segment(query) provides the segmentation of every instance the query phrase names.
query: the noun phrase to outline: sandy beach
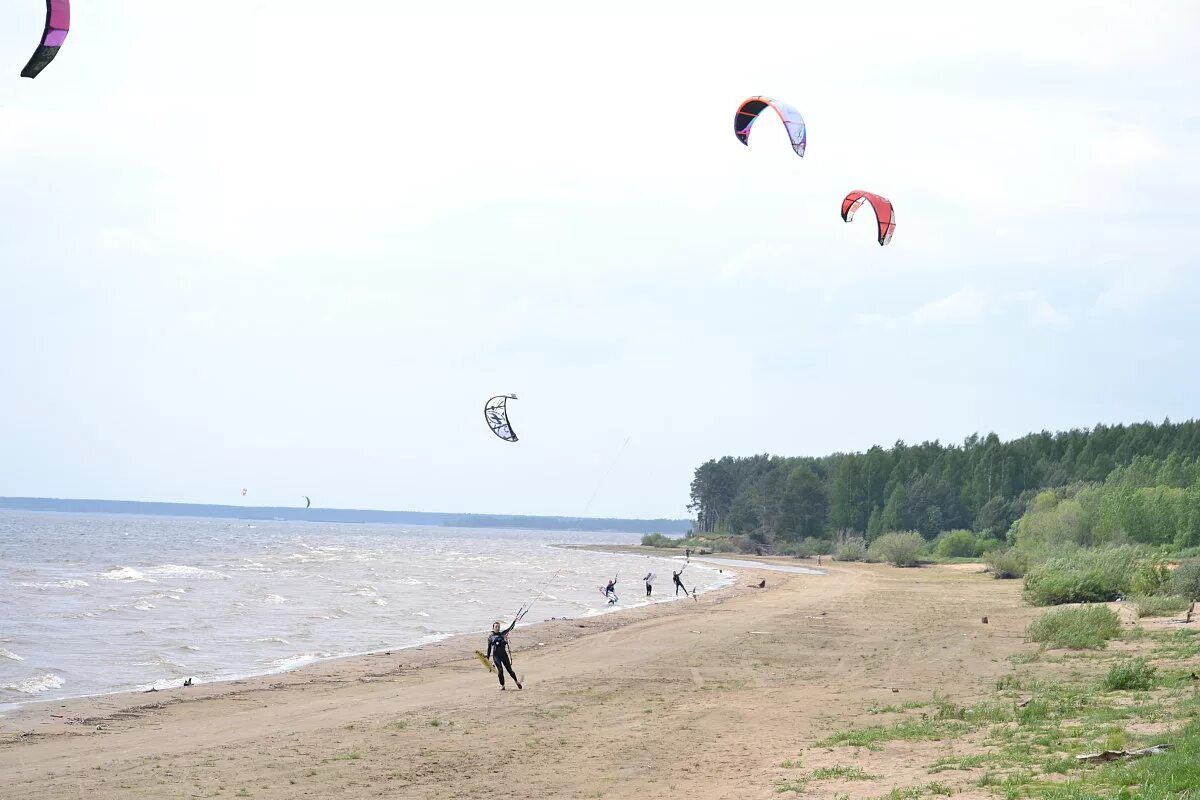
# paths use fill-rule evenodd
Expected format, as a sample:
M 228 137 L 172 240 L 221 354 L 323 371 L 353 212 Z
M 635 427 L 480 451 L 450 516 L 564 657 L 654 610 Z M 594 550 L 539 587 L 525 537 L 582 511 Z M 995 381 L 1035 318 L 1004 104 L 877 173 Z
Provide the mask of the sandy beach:
M 820 577 L 741 569 L 736 585 L 689 602 L 669 603 L 582 620 L 560 620 L 520 629 L 513 634 L 514 662 L 527 688 L 502 692 L 473 655 L 484 636 L 460 637 L 420 648 L 329 662 L 282 675 L 183 689 L 27 706 L 0 719 L 0 796 L 8 798 L 189 798 L 193 797 L 318 798 L 733 798 L 774 797 L 785 759 L 804 757 L 806 767 L 837 763 L 838 753 L 812 745 L 832 731 L 862 722 L 871 706 L 927 697 L 935 691 L 951 699 L 970 699 L 1011 668 L 1005 658 L 1027 648 L 1022 631 L 1034 612 L 1020 605 L 1018 582 L 993 580 L 971 569 L 933 568 L 900 570 L 884 566 L 834 563 Z M 923 774 L 919 759 L 948 746 L 945 742 L 903 742 L 870 755 L 871 770 L 881 779 L 811 788 L 810 797 L 871 797 Z M 765 577 L 767 589 L 750 588 Z

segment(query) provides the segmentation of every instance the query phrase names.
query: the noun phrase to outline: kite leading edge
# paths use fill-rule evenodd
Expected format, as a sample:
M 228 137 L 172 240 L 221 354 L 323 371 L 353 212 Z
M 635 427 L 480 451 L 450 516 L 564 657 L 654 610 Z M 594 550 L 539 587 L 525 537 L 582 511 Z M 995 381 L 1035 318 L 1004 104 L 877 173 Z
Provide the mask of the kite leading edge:
M 70 27 L 70 0 L 47 0 L 46 22 L 40 44 L 30 60 L 21 73 L 21 77 L 34 78 L 54 59 L 65 40 Z

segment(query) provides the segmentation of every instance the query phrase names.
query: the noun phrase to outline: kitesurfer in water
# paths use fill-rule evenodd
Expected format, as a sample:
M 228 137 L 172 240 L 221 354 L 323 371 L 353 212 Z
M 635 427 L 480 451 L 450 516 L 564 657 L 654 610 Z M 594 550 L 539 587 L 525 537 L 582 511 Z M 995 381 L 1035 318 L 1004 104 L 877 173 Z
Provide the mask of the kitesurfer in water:
M 677 596 L 680 589 L 684 591 L 686 597 L 689 593 L 681 580 L 681 575 L 684 569 L 686 569 L 686 564 L 678 571 L 673 573 L 673 581 L 675 589 L 675 595 Z
M 609 604 L 616 604 L 618 600 L 615 589 L 617 578 L 615 577 L 609 581 L 605 588 L 604 593 L 607 598 Z
M 653 572 L 651 572 L 646 575 L 644 579 L 646 591 L 646 597 L 651 597 L 652 593 L 652 586 L 654 578 L 655 577 Z
M 500 621 L 494 622 L 488 641 L 487 657 L 491 658 L 496 668 L 501 690 L 506 690 L 504 673 L 506 668 L 519 689 L 524 688 L 513 670 L 507 648 L 508 644 L 507 639 L 508 634 L 515 628 L 516 620 L 514 619 L 513 623 L 506 629 L 502 631 Z

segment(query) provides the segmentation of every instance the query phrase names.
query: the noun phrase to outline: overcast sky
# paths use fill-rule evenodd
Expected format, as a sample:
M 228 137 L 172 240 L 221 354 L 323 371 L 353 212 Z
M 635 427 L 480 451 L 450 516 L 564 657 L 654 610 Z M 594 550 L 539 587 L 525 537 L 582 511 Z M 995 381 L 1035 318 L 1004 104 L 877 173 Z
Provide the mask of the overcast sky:
M 1200 202 L 1199 9 L 1194 3 L 823 3 L 720 3 L 721 17 L 694 3 L 607 3 L 611 16 L 564 16 L 561 3 L 454 3 L 461 16 L 410 16 L 396 0 L 248 0 L 76 2 L 67 45 L 35 82 L 17 77 L 38 39 L 45 7 L 27 0 L 4 4 L 0 43 L 0 494 L 232 503 L 313 505 L 534 514 L 683 516 L 693 468 L 708 458 L 759 453 L 806 455 L 994 431 L 1007 438 L 1034 431 L 1197 414 L 1197 206 Z M 763 119 L 745 148 L 732 135 L 734 109 L 754 93 L 793 103 L 809 123 L 808 154 L 797 159 L 776 119 Z M 848 226 L 837 216 L 842 195 L 860 187 L 892 198 L 899 222 L 892 244 L 880 249 L 869 209 Z M 493 438 L 481 418 L 485 398 L 508 391 L 518 445 Z

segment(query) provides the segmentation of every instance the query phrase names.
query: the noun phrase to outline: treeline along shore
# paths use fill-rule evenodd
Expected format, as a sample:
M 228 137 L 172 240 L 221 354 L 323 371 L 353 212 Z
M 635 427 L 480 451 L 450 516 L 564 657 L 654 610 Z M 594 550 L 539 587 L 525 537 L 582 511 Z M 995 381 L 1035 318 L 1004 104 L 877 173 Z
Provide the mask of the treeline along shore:
M 876 446 L 863 453 L 839 453 L 818 457 L 785 457 L 766 455 L 712 459 L 696 469 L 691 486 L 691 508 L 697 517 L 697 532 L 742 535 L 759 545 L 831 538 L 838 534 L 862 535 L 869 541 L 889 531 L 916 531 L 929 541 L 948 531 L 963 529 L 1003 542 L 1027 511 L 1044 511 L 1064 500 L 1079 514 L 1074 533 L 1084 545 L 1115 539 L 1183 547 L 1200 545 L 1200 423 L 1193 421 L 1106 426 L 1052 433 L 1044 431 L 1005 442 L 995 435 L 973 435 L 960 444 L 898 442 L 889 448 Z M 1049 489 L 1054 499 L 1037 497 Z

